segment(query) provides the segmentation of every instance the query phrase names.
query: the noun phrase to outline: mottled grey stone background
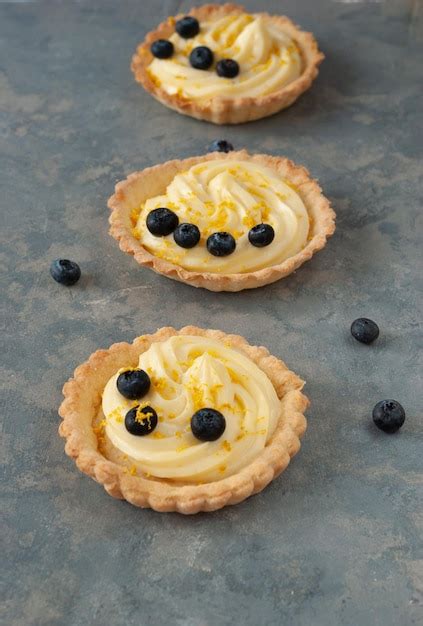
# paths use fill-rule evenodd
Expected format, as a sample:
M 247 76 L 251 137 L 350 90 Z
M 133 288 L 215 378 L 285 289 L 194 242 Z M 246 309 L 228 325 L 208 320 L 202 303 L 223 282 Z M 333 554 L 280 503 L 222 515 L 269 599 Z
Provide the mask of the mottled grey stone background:
M 315 86 L 295 106 L 277 116 L 243 126 L 222 128 L 185 118 L 161 106 L 132 81 L 129 57 L 144 34 L 169 14 L 189 9 L 190 1 L 89 1 L 77 2 L 0 3 L 0 113 L 2 244 L 5 320 L 4 369 L 0 380 L 5 393 L 4 484 L 5 625 L 124 626 L 404 626 L 423 623 L 422 498 L 422 437 L 419 386 L 419 230 L 422 220 L 422 137 L 418 79 L 422 78 L 422 8 L 419 2 L 335 2 L 327 0 L 244 0 L 248 8 L 284 12 L 315 33 L 327 57 Z M 57 431 L 62 384 L 92 351 L 169 324 L 180 326 L 190 323 L 243 334 L 253 343 L 263 343 L 307 380 L 306 390 L 312 402 L 303 449 L 286 472 L 259 496 L 221 512 L 187 517 L 143 511 L 109 497 L 100 486 L 80 473 L 65 455 Z M 184 286 L 139 268 L 108 235 L 106 203 L 116 181 L 134 170 L 172 158 L 202 153 L 211 140 L 222 137 L 253 151 L 284 154 L 305 165 L 317 176 L 338 213 L 337 232 L 324 251 L 291 277 L 264 289 L 236 294 L 216 294 Z M 386 397 L 399 399 L 407 411 L 407 422 L 399 435 L 388 436 L 374 429 L 370 417 L 373 404 Z M 64 288 L 52 281 L 47 268 L 56 256 L 79 261 L 84 277 L 74 288 Z M 357 344 L 348 333 L 352 319 L 364 315 L 376 319 L 381 328 L 381 338 L 372 348 Z

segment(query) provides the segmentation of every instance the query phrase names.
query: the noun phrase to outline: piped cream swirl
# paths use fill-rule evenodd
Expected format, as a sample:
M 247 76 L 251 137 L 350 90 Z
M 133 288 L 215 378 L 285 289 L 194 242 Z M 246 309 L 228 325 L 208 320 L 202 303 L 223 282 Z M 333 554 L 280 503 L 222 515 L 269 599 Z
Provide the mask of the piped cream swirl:
M 302 200 L 294 188 L 277 175 L 276 171 L 253 162 L 225 160 L 211 160 L 194 165 L 188 170 L 177 175 L 168 186 L 165 194 L 148 199 L 141 208 L 133 233 L 151 253 L 191 271 L 228 274 L 255 271 L 281 263 L 305 247 L 309 230 L 309 216 Z M 187 222 L 197 225 L 202 236 L 198 245 L 188 250 L 178 246 L 171 235 L 164 237 L 153 236 L 146 227 L 146 219 L 149 212 L 157 207 L 168 207 L 178 215 L 180 223 Z M 214 257 L 207 251 L 206 242 L 208 235 L 221 231 L 226 231 L 233 235 L 236 241 L 236 251 L 225 257 Z M 270 224 L 276 233 L 271 245 L 261 248 L 254 247 L 249 241 L 248 233 L 251 228 L 260 223 Z
M 183 39 L 176 32 L 169 37 L 176 50 L 170 59 L 153 59 L 147 69 L 154 82 L 171 95 L 176 94 L 195 100 L 209 100 L 216 97 L 228 99 L 243 97 L 259 97 L 275 92 L 298 78 L 302 72 L 302 62 L 300 53 L 296 44 L 281 28 L 263 16 L 238 12 L 234 14 L 210 21 L 201 21 L 199 34 L 193 39 Z M 189 55 L 192 49 L 198 46 L 207 46 L 213 51 L 216 61 L 225 58 L 235 59 L 241 68 L 237 77 L 230 79 L 219 77 L 214 70 L 200 70 L 192 68 L 189 62 Z
M 158 413 L 158 426 L 150 435 L 139 437 L 130 434 L 125 428 L 124 419 L 127 411 L 137 403 L 125 399 L 117 390 L 116 383 L 119 371 L 111 378 L 104 389 L 102 406 L 106 422 L 106 435 L 114 446 L 137 463 L 141 470 L 153 476 L 190 482 L 206 482 L 220 479 L 235 473 L 250 463 L 263 449 L 273 433 L 280 415 L 281 405 L 274 388 L 266 374 L 243 353 L 216 340 L 205 337 L 177 335 L 165 341 L 152 344 L 148 350 L 140 356 L 139 367 L 148 372 L 152 382 L 150 390 L 142 400 L 143 404 L 151 405 Z M 190 428 L 191 418 L 195 411 L 206 407 L 213 408 L 222 412 L 226 420 L 226 428 L 221 438 L 213 442 L 201 442 L 194 437 Z

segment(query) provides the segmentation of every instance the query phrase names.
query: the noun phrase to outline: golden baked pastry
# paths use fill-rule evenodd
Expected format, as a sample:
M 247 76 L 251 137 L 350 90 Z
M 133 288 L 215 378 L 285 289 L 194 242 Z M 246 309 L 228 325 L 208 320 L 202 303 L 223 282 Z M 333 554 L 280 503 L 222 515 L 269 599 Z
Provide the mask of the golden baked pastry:
M 132 344 L 120 343 L 96 352 L 75 370 L 74 376 L 63 388 L 65 399 L 58 411 L 63 419 L 59 431 L 66 440 L 65 452 L 74 459 L 79 469 L 101 483 L 109 494 L 141 507 L 150 507 L 158 511 L 177 511 L 187 514 L 215 510 L 241 501 L 262 489 L 284 470 L 300 446 L 299 437 L 305 432 L 306 422 L 303 413 L 309 402 L 302 392 L 303 381 L 263 347 L 250 346 L 242 337 L 189 326 L 177 331 L 172 328 L 162 328 L 154 334 L 138 337 Z
M 155 31 L 149 33 L 133 57 L 131 67 L 137 81 L 160 102 L 180 113 L 219 124 L 237 124 L 269 116 L 289 106 L 305 91 L 310 87 L 318 72 L 318 67 L 324 58 L 312 34 L 301 30 L 285 16 L 271 16 L 267 13 L 247 14 L 242 6 L 230 3 L 222 5 L 211 4 L 192 9 L 188 16 L 171 17 L 160 25 Z
M 325 245 L 327 238 L 335 231 L 334 213 L 316 181 L 310 178 L 307 170 L 284 158 L 265 155 L 250 155 L 245 150 L 224 154 L 219 152 L 177 161 L 172 161 L 135 173 L 116 185 L 115 194 L 109 199 L 111 234 L 118 241 L 122 250 L 134 256 L 137 262 L 173 279 L 214 291 L 237 291 L 271 283 L 291 273 Z

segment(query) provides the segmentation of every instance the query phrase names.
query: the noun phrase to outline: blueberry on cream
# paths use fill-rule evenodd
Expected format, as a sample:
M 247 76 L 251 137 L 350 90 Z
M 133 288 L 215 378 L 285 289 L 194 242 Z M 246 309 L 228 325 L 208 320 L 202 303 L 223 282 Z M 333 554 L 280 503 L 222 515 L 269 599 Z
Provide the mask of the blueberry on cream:
M 208 70 L 213 63 L 214 57 L 213 52 L 206 46 L 198 46 L 191 51 L 189 58 L 190 63 L 192 67 L 198 70 Z
M 270 245 L 274 239 L 275 235 L 275 232 L 273 228 L 270 224 L 258 224 L 249 231 L 248 236 L 250 243 L 256 247 L 264 247 Z
M 179 220 L 176 214 L 166 207 L 162 207 L 152 210 L 148 215 L 146 221 L 147 228 L 152 235 L 159 237 L 168 235 L 172 233 L 178 225 Z
M 172 42 L 168 40 L 162 39 L 158 39 L 151 44 L 150 50 L 154 57 L 161 59 L 168 59 L 173 55 L 174 51 L 174 46 Z
M 239 74 L 240 70 L 239 64 L 235 60 L 231 59 L 221 59 L 216 65 L 216 71 L 218 76 L 226 78 L 235 78 Z
M 202 441 L 214 441 L 220 438 L 224 433 L 226 426 L 226 420 L 221 412 L 211 408 L 202 408 L 195 413 L 191 419 L 191 430 L 196 438 Z
M 194 37 L 199 34 L 200 29 L 200 25 L 198 21 L 195 17 L 189 16 L 185 16 L 177 21 L 175 25 L 175 30 L 179 36 L 185 39 L 189 39 Z
M 188 249 L 192 248 L 197 245 L 200 240 L 201 235 L 198 227 L 194 224 L 187 223 L 179 224 L 173 233 L 173 237 L 176 244 L 181 247 Z
M 130 400 L 135 400 L 144 397 L 149 391 L 151 383 L 150 379 L 147 373 L 141 369 L 135 368 L 126 370 L 120 373 L 117 379 L 116 385 L 118 390 L 123 397 Z
M 230 233 L 226 232 L 218 232 L 210 235 L 207 240 L 207 249 L 213 256 L 218 257 L 222 257 L 227 256 L 231 254 L 235 251 L 236 246 L 236 242 L 234 238 Z
M 158 423 L 158 417 L 156 411 L 151 406 L 147 405 L 145 406 L 136 406 L 128 411 L 125 417 L 125 428 L 131 435 L 138 436 L 146 436 L 153 432 Z

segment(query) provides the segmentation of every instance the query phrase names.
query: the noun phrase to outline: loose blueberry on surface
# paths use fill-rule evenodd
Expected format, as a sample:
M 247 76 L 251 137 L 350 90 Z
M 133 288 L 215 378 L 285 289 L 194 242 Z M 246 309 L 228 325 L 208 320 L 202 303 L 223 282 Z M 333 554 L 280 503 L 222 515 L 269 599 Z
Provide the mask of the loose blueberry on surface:
M 214 256 L 219 257 L 227 256 L 234 252 L 236 247 L 236 243 L 234 237 L 230 234 L 226 232 L 217 232 L 209 236 L 207 240 L 207 248 L 210 254 Z
M 233 78 L 238 75 L 240 70 L 239 65 L 236 60 L 230 59 L 223 59 L 218 62 L 216 66 L 216 70 L 217 74 L 221 77 L 229 78 Z
M 362 343 L 369 344 L 373 342 L 379 335 L 379 329 L 377 324 L 373 321 L 367 318 L 358 318 L 352 323 L 351 328 L 351 333 L 354 338 L 358 341 Z
M 174 47 L 172 42 L 168 40 L 164 39 L 158 39 L 152 43 L 150 49 L 152 54 L 157 58 L 161 59 L 165 59 L 169 58 L 173 55 L 174 51 Z
M 191 429 L 194 436 L 201 441 L 214 441 L 220 438 L 226 427 L 226 421 L 221 412 L 211 408 L 204 408 L 197 411 L 191 418 Z
M 213 62 L 213 53 L 208 47 L 204 46 L 198 46 L 191 51 L 189 58 L 191 66 L 197 69 L 201 70 L 205 70 L 209 69 Z
M 273 227 L 269 224 L 261 223 L 251 228 L 248 234 L 248 238 L 250 242 L 253 246 L 260 247 L 264 247 L 268 245 L 273 241 L 275 234 Z
M 156 411 L 150 406 L 141 407 L 137 406 L 128 411 L 125 417 L 125 426 L 128 432 L 136 436 L 144 436 L 149 434 L 156 428 L 158 421 L 158 417 Z
M 162 207 L 150 211 L 147 217 L 146 222 L 147 227 L 151 234 L 155 236 L 166 236 L 172 233 L 178 225 L 179 220 L 176 214 L 168 208 Z
M 225 140 L 215 140 L 210 144 L 209 149 L 210 153 L 215 151 L 227 153 L 234 150 L 234 146 L 229 142 Z
M 132 369 L 122 372 L 117 379 L 117 389 L 126 399 L 135 400 L 144 397 L 149 391 L 151 384 L 148 374 L 143 369 Z
M 185 16 L 176 22 L 175 27 L 176 32 L 183 38 L 192 38 L 196 36 L 200 30 L 200 26 L 198 21 L 195 17 L 189 16 Z
M 57 259 L 52 262 L 50 268 L 50 273 L 53 279 L 57 282 L 64 285 L 69 286 L 75 284 L 79 279 L 81 275 L 81 271 L 79 265 L 72 261 L 65 259 Z
M 180 247 L 188 249 L 193 248 L 199 242 L 200 238 L 200 232 L 197 226 L 193 224 L 187 223 L 182 223 L 174 230 L 173 236 L 175 241 Z
M 405 413 L 404 409 L 400 403 L 394 400 L 383 400 L 376 404 L 373 410 L 372 415 L 375 425 L 386 433 L 392 434 L 398 431 L 404 423 L 405 419 Z

